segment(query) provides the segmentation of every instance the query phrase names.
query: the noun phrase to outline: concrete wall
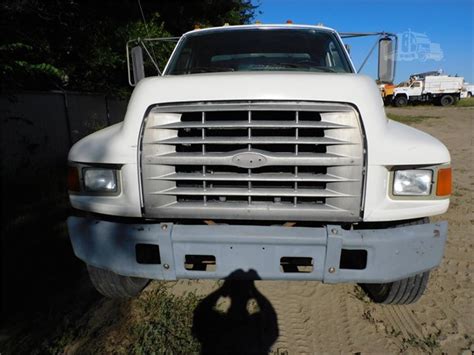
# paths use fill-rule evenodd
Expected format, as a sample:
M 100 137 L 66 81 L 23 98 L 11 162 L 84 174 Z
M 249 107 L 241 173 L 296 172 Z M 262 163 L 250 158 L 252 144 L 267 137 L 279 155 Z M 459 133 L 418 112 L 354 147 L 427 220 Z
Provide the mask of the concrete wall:
M 125 113 L 127 101 L 114 99 L 100 94 L 66 93 L 59 92 L 29 92 L 12 95 L 0 95 L 0 116 L 1 126 L 0 155 L 0 174 L 2 186 L 2 206 L 7 208 L 10 203 L 48 198 L 54 193 L 64 193 L 66 189 L 65 182 L 68 151 L 73 144 L 83 137 L 97 130 L 121 121 Z

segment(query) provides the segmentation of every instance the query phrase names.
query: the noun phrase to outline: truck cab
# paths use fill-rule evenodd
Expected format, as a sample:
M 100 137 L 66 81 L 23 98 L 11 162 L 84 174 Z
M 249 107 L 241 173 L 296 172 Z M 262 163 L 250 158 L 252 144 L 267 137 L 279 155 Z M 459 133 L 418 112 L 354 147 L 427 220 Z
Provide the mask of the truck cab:
M 287 24 L 227 26 L 190 31 L 181 37 L 162 75 L 141 79 L 134 90 L 123 122 L 92 134 L 74 145 L 69 154 L 69 195 L 76 213 L 67 220 L 74 253 L 86 263 L 93 283 L 100 292 L 109 297 L 134 297 L 151 280 L 204 279 L 224 279 L 237 274 L 272 280 L 309 280 L 330 283 L 348 282 L 361 284 L 375 302 L 402 304 L 416 302 L 426 286 L 430 270 L 440 264 L 447 235 L 447 222 L 430 223 L 428 217 L 444 213 L 448 209 L 451 184 L 450 154 L 443 144 L 428 134 L 387 119 L 377 86 L 372 78 L 357 73 L 338 33 L 328 27 Z
M 413 96 L 421 96 L 421 95 L 423 91 L 423 82 L 418 80 L 416 80 L 411 82 L 409 86 L 405 87 L 397 88 L 395 93 L 399 94 L 403 93 L 407 95 L 408 97 Z

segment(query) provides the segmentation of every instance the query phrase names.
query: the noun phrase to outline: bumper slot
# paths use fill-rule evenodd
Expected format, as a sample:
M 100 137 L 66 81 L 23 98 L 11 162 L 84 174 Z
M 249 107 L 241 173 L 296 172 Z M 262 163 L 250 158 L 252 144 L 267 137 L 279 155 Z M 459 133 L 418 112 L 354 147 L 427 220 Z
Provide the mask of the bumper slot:
M 189 271 L 203 271 L 212 272 L 216 270 L 216 257 L 213 255 L 185 255 L 184 268 Z
M 345 249 L 341 249 L 341 256 L 339 266 L 340 269 L 349 269 L 362 270 L 366 268 L 367 264 L 367 254 L 368 256 L 367 250 L 359 249 L 355 250 Z
M 284 273 L 311 273 L 313 270 L 313 258 L 309 257 L 282 257 L 280 260 L 280 270 Z
M 159 245 L 153 244 L 143 244 L 139 243 L 135 245 L 136 260 L 138 264 L 154 264 L 158 265 L 161 264 L 161 261 Z

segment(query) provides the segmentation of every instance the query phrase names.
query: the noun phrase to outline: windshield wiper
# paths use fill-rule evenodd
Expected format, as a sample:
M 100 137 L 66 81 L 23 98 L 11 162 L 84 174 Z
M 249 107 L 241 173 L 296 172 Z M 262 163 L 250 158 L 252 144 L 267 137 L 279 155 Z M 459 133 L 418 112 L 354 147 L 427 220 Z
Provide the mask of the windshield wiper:
M 189 70 L 188 73 L 197 73 L 216 72 L 230 72 L 235 71 L 235 69 L 230 67 L 194 67 Z
M 297 63 L 279 63 L 275 64 L 276 66 L 292 68 L 303 68 L 314 69 L 318 71 L 329 72 L 333 73 L 337 72 L 333 69 L 328 67 L 316 65 L 314 65 L 308 62 L 301 62 Z

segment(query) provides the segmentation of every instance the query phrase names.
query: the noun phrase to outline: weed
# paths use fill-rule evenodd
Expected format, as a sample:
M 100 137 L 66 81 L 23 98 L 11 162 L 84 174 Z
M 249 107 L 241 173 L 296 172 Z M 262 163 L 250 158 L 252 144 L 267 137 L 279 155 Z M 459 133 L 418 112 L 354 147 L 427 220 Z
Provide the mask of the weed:
M 438 340 L 438 336 L 435 334 L 429 334 L 429 335 L 422 338 L 419 338 L 411 334 L 410 333 L 409 338 L 403 338 L 402 342 L 404 346 L 402 347 L 405 349 L 409 346 L 431 351 L 440 347 L 439 341 Z
M 472 98 L 467 98 L 459 100 L 456 104 L 456 106 L 461 107 L 474 107 L 474 97 L 470 97 Z
M 438 116 L 427 116 L 419 115 L 415 116 L 411 115 L 400 115 L 392 113 L 387 113 L 387 117 L 392 120 L 403 123 L 419 123 L 426 119 L 434 119 L 441 118 Z
M 389 334 L 394 337 L 397 337 L 401 335 L 402 334 L 400 330 L 397 330 L 392 327 L 390 330 Z
M 350 295 L 358 300 L 363 302 L 370 305 L 371 301 L 370 299 L 365 292 L 360 286 L 356 285 L 355 284 L 353 291 L 354 292 L 349 292 L 349 296 Z
M 374 316 L 373 318 L 372 311 L 370 309 L 365 309 L 362 315 L 362 318 L 370 322 L 370 323 L 374 323 L 376 322 Z
M 193 318 L 193 312 L 199 300 L 195 294 L 189 293 L 182 297 L 176 297 L 167 292 L 166 288 L 159 288 L 145 294 L 138 302 L 138 310 L 141 315 L 131 329 L 131 333 L 133 340 L 129 350 L 132 354 L 168 353 L 172 354 L 177 353 L 187 354 L 200 352 L 200 344 L 193 336 L 191 331 Z

